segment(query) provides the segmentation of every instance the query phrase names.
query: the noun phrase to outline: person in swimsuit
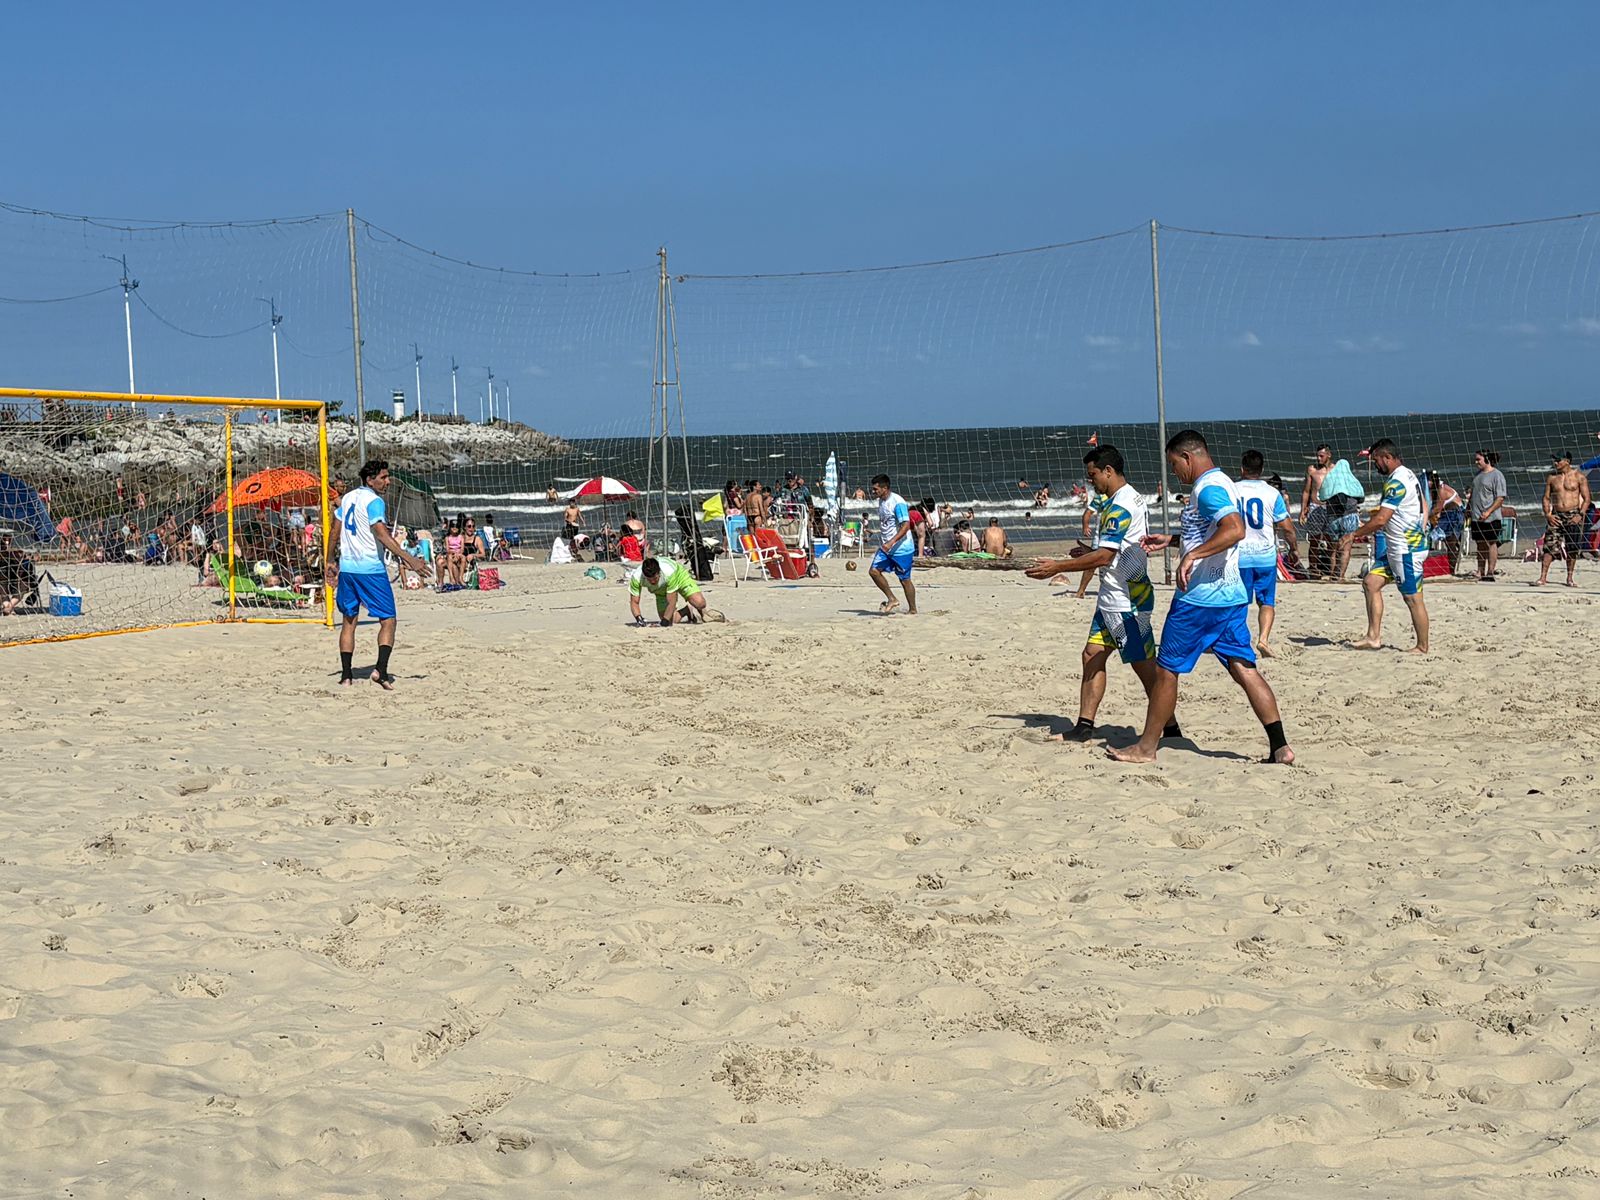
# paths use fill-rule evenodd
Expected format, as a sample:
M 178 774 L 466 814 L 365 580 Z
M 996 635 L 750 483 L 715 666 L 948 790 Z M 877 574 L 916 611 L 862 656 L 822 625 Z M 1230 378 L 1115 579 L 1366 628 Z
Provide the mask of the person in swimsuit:
M 1432 502 L 1428 523 L 1441 535 L 1452 575 L 1456 572 L 1465 528 L 1465 511 L 1461 494 L 1441 477 L 1437 471 L 1428 471 L 1427 476 Z
M 1551 453 L 1553 468 L 1548 478 L 1542 502 L 1547 524 L 1541 561 L 1541 576 L 1534 586 L 1547 585 L 1550 567 L 1559 548 L 1566 560 L 1567 586 L 1574 587 L 1577 561 L 1583 550 L 1586 520 L 1591 498 L 1586 474 L 1574 468 L 1570 451 Z

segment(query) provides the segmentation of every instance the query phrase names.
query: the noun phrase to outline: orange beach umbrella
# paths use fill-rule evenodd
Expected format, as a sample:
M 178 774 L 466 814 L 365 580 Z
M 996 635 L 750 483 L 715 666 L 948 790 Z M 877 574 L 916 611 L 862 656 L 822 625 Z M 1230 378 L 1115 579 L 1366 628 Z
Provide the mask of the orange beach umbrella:
M 232 507 L 268 507 L 275 509 L 312 506 L 320 503 L 320 482 L 318 477 L 300 469 L 288 467 L 276 467 L 262 470 L 234 483 Z M 206 511 L 215 515 L 224 511 L 225 497 L 220 495 Z M 339 492 L 330 485 L 330 500 L 337 500 Z

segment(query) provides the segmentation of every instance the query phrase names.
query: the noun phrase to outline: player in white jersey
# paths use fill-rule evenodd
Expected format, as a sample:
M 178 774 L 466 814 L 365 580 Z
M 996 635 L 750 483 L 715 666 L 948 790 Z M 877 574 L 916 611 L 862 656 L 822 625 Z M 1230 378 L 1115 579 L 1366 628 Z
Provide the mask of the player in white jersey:
M 1398 447 L 1391 439 L 1381 439 L 1369 448 L 1370 461 L 1387 476 L 1377 511 L 1356 530 L 1356 537 L 1374 535 L 1376 564 L 1366 572 L 1362 582 L 1368 620 L 1365 637 L 1351 644 L 1355 649 L 1374 650 L 1381 648 L 1381 630 L 1384 608 L 1381 589 L 1393 580 L 1409 610 L 1416 637 L 1414 653 L 1427 654 L 1429 649 L 1429 618 L 1422 592 L 1427 545 L 1423 492 L 1415 474 L 1404 465 Z
M 1176 575 L 1177 590 L 1163 628 L 1155 681 L 1141 738 L 1133 747 L 1110 751 L 1111 757 L 1124 762 L 1155 762 L 1163 730 L 1175 712 L 1179 676 L 1188 672 L 1209 649 L 1245 692 L 1269 739 L 1268 762 L 1290 765 L 1295 757 L 1285 738 L 1276 698 L 1257 668 L 1248 628 L 1248 598 L 1238 569 L 1238 546 L 1244 537 L 1244 521 L 1233 482 L 1215 466 L 1203 435 L 1193 430 L 1183 430 L 1170 438 L 1165 448 L 1169 467 L 1191 493 L 1182 513 L 1182 555 Z M 1148 553 L 1166 548 L 1174 540 L 1169 535 L 1151 535 L 1142 542 Z
M 1094 508 L 1098 521 L 1093 548 L 1075 547 L 1069 559 L 1040 561 L 1026 571 L 1030 578 L 1048 581 L 1059 573 L 1083 572 L 1085 580 L 1098 569 L 1100 581 L 1095 613 L 1083 652 L 1079 715 L 1075 727 L 1061 736 L 1061 740 L 1084 741 L 1093 734 L 1097 712 L 1106 688 L 1106 667 L 1113 649 L 1136 672 L 1148 695 L 1156 679 L 1156 650 L 1151 626 L 1154 592 L 1147 573 L 1147 554 L 1141 543 L 1148 533 L 1148 520 L 1143 498 L 1126 480 L 1124 458 L 1114 446 L 1102 445 L 1083 457 L 1095 495 Z M 1182 737 L 1175 720 L 1165 727 L 1163 737 Z
M 330 559 L 337 562 L 336 605 L 343 619 L 339 635 L 341 686 L 353 684 L 353 659 L 357 625 L 362 607 L 379 622 L 377 663 L 369 678 L 386 690 L 393 690 L 393 679 L 388 670 L 397 624 L 397 610 L 383 554 L 385 549 L 424 577 L 428 569 L 425 561 L 407 552 L 388 530 L 386 504 L 381 493 L 387 489 L 391 480 L 387 462 L 372 459 L 360 468 L 361 485 L 345 494 L 338 504 L 330 532 Z
M 886 576 L 891 573 L 900 579 L 909 614 L 916 614 L 916 590 L 911 578 L 915 562 L 915 543 L 911 533 L 910 509 L 905 500 L 892 490 L 889 475 L 879 474 L 872 479 L 872 493 L 879 503 L 879 531 L 880 545 L 871 563 L 869 575 L 885 597 L 878 611 L 886 615 L 891 614 L 899 607 Z
M 1234 483 L 1245 525 L 1245 537 L 1239 548 L 1241 578 L 1249 598 L 1258 605 L 1258 638 L 1255 649 L 1264 657 L 1274 657 L 1268 643 L 1275 616 L 1275 601 L 1279 562 L 1278 533 L 1282 532 L 1287 540 L 1291 562 L 1297 558 L 1295 526 L 1289 516 L 1286 502 L 1280 490 L 1261 478 L 1265 463 L 1260 450 L 1246 450 L 1241 459 L 1241 478 Z

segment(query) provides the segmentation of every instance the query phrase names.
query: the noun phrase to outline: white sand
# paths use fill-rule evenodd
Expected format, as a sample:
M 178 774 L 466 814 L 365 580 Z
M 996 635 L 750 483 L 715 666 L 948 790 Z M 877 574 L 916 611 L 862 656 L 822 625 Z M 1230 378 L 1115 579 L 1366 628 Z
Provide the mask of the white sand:
M 0 751 L 0 1193 L 19 1196 L 784 1196 L 1076 1197 L 1591 1196 L 1600 1187 L 1600 800 L 1591 670 L 1600 572 L 1585 564 L 1580 590 L 1451 584 L 1431 588 L 1436 654 L 1425 660 L 1327 644 L 1361 631 L 1355 588 L 1284 587 L 1272 679 L 1303 766 L 1258 766 L 1265 743 L 1242 698 L 1213 663 L 1187 681 L 1180 715 L 1201 751 L 1168 749 L 1156 767 L 1116 766 L 1098 748 L 1045 745 L 1045 715 L 1071 720 L 1089 604 L 1013 576 L 928 572 L 918 618 L 876 619 L 866 577 L 830 569 L 820 586 L 710 588 L 736 624 L 669 631 L 627 629 L 621 589 L 525 568 L 497 595 L 404 596 L 398 692 L 335 688 L 332 634 L 296 627 L 218 627 L 0 650 L 9 713 Z M 1143 715 L 1134 677 L 1117 667 L 1101 717 L 1116 741 Z M 1403 641 L 1404 608 L 1391 603 L 1389 641 Z

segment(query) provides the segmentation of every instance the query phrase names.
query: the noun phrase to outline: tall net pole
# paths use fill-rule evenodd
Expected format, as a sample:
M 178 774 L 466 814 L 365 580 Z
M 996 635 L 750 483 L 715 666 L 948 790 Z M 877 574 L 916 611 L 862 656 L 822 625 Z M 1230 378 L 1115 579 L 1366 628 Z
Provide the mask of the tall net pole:
M 1167 439 L 1162 348 L 1161 311 L 1158 235 L 1158 222 L 1152 218 L 1150 225 L 1151 262 L 1153 302 L 1154 360 L 1156 385 L 1158 445 L 1156 451 L 1160 464 L 1162 534 L 1170 536 L 1169 500 L 1171 491 L 1165 453 Z M 1172 580 L 1169 546 L 1162 551 L 1164 582 L 1170 584 Z
M 347 209 L 347 232 L 354 363 L 354 374 L 356 398 L 357 450 L 358 463 L 365 463 L 367 457 L 364 424 L 364 393 L 356 239 L 356 221 L 353 209 Z

